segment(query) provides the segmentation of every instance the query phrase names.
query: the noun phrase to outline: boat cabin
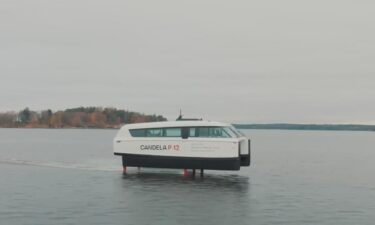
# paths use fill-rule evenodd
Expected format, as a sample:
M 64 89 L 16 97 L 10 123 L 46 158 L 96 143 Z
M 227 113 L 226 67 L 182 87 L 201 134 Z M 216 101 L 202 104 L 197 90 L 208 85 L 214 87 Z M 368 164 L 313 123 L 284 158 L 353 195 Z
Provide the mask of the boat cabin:
M 191 121 L 181 120 L 180 121 L 141 123 L 124 125 L 118 132 L 114 140 L 114 154 L 122 157 L 123 167 L 143 167 L 189 169 L 232 170 L 239 170 L 241 166 L 249 166 L 251 157 L 250 150 L 250 140 L 232 126 L 228 124 L 217 122 L 198 120 Z

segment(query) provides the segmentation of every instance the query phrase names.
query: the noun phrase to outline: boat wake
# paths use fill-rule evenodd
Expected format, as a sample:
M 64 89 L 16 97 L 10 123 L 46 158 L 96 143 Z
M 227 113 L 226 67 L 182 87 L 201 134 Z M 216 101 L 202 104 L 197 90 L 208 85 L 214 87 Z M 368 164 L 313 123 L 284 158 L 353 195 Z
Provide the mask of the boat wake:
M 48 162 L 36 161 L 24 160 L 11 158 L 1 159 L 0 157 L 0 164 L 22 165 L 27 166 L 32 166 L 47 167 L 51 168 L 68 169 L 90 170 L 91 171 L 118 171 L 121 169 L 117 166 L 108 165 L 88 164 L 80 164 L 64 162 L 60 162 L 46 161 Z

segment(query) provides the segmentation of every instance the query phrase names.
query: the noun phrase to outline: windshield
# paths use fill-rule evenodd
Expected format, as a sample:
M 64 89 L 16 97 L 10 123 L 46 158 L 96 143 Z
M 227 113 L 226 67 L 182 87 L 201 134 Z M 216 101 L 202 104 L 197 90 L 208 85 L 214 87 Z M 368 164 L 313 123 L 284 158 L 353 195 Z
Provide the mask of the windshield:
M 246 137 L 243 133 L 235 128 L 236 127 L 230 126 L 230 130 L 234 133 L 235 133 L 235 136 L 238 137 Z
M 229 136 L 227 137 L 233 137 L 231 138 L 235 137 L 239 137 L 238 136 L 230 127 L 222 127 L 223 131 Z

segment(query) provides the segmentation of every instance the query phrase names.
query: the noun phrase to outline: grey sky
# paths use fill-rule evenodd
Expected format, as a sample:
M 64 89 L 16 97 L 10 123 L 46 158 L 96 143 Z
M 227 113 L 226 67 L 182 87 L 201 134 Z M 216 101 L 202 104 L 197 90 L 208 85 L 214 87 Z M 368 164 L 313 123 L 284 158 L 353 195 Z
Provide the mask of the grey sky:
M 34 0 L 0 0 L 0 110 L 17 110 L 28 106 L 33 109 L 51 108 L 55 110 L 78 106 L 111 106 L 144 112 L 162 114 L 173 120 L 181 107 L 185 115 L 230 122 L 249 122 L 348 123 L 352 122 L 375 123 L 375 1 L 288 0 L 278 1 L 241 1 L 195 0 L 183 1 L 169 0 L 148 1 L 136 0 L 132 1 Z

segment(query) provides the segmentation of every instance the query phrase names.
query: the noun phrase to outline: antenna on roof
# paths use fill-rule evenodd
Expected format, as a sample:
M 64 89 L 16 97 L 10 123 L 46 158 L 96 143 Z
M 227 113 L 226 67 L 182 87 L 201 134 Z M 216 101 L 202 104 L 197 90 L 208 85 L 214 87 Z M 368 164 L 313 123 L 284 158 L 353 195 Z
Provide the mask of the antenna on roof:
M 176 121 L 180 120 L 184 120 L 182 118 L 183 115 L 182 114 L 182 109 L 180 109 L 180 113 L 178 119 L 177 117 Z
M 182 111 L 180 108 L 180 114 L 178 118 L 177 117 L 176 121 L 193 121 L 202 120 L 202 117 L 201 119 L 193 118 L 183 118 Z

